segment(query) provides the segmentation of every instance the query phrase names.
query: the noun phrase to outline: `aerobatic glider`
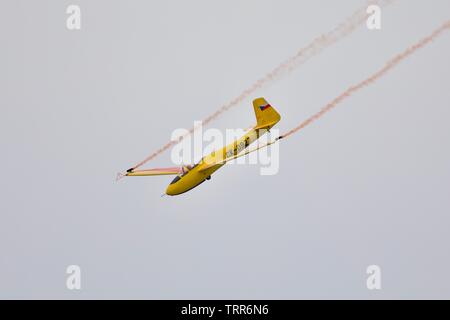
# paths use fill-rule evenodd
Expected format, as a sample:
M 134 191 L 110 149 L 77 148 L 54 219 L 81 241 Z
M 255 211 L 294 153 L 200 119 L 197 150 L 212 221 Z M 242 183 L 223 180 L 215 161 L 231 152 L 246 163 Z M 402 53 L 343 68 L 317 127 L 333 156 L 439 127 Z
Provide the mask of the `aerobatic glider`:
M 257 123 L 247 132 L 240 138 L 219 150 L 217 150 L 204 157 L 196 164 L 192 166 L 190 165 L 179 167 L 139 170 L 132 168 L 127 170 L 126 176 L 147 176 L 170 175 L 177 175 L 166 189 L 166 194 L 172 196 L 184 193 L 196 187 L 205 181 L 210 179 L 212 174 L 229 161 L 245 155 L 260 148 L 245 151 L 249 145 L 257 140 L 279 122 L 281 118 L 278 112 L 263 98 L 258 98 L 253 101 L 253 105 Z M 272 143 L 268 143 L 261 147 L 264 147 Z M 282 137 L 278 137 L 273 143 Z

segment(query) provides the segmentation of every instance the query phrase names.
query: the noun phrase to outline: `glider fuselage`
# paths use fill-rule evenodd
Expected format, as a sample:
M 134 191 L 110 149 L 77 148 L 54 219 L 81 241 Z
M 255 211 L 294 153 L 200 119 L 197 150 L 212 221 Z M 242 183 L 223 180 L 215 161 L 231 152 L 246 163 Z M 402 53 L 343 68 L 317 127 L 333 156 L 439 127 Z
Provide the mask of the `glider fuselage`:
M 178 195 L 188 191 L 196 187 L 209 178 L 216 171 L 222 167 L 225 163 L 221 163 L 222 160 L 229 158 L 238 154 L 247 148 L 252 143 L 265 133 L 268 129 L 258 129 L 256 126 L 249 131 L 240 138 L 219 150 L 213 152 L 207 156 L 202 158 L 199 162 L 186 172 L 176 176 L 166 190 L 166 195 Z

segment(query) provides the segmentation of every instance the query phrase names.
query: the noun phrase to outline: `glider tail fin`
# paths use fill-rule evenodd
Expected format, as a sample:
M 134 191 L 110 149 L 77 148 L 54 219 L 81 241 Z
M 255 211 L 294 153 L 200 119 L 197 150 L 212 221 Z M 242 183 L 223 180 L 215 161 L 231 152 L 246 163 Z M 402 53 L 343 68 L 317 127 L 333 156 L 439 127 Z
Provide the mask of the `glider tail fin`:
M 253 105 L 257 122 L 255 129 L 269 129 L 273 127 L 277 123 L 280 121 L 281 117 L 279 113 L 263 98 L 258 98 L 253 101 Z

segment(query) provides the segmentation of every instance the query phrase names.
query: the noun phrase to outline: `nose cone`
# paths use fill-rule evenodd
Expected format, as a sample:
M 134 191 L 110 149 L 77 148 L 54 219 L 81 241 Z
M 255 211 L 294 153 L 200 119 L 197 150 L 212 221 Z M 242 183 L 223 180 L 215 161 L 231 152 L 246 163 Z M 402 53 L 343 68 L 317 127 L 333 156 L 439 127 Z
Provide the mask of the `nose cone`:
M 179 195 L 188 191 L 192 189 L 200 184 L 205 181 L 206 177 L 202 174 L 200 174 L 194 171 L 191 171 L 183 176 L 177 176 L 166 189 L 166 194 L 172 196 Z
M 172 184 L 171 184 L 167 187 L 166 192 L 166 194 L 172 196 L 179 194 L 177 189 L 178 189 L 176 185 Z
M 181 176 L 177 175 L 169 185 L 166 190 L 166 194 L 172 196 L 177 195 L 181 193 L 180 188 L 181 187 L 180 183 L 182 179 L 181 180 Z

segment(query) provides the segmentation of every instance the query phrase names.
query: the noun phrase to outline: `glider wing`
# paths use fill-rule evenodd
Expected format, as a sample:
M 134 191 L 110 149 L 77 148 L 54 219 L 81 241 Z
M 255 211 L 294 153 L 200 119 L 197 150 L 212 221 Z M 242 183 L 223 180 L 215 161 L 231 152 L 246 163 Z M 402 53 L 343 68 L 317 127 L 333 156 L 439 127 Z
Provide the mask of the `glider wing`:
M 133 170 L 127 171 L 126 176 L 150 176 L 169 175 L 177 175 L 181 173 L 182 173 L 182 168 L 178 167 L 172 167 L 170 168 L 159 168 L 143 170 Z
M 246 151 L 230 157 L 221 160 L 210 162 L 212 163 L 206 163 L 198 170 L 201 172 L 205 171 L 210 168 L 218 165 L 222 165 L 230 161 L 241 157 L 258 150 L 266 147 L 273 144 L 283 137 L 279 137 L 273 141 L 267 143 L 260 146 Z

